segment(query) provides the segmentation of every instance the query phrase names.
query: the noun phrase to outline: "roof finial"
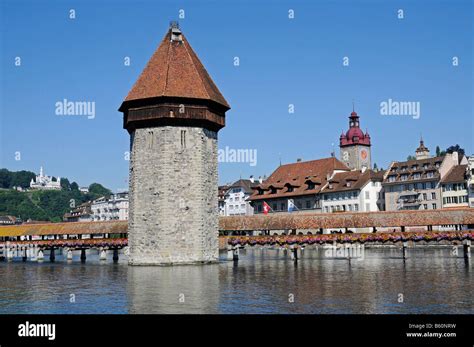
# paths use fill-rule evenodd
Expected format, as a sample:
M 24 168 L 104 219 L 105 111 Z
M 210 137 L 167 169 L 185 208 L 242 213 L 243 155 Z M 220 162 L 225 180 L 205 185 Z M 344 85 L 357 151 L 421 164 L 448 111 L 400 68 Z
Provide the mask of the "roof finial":
M 177 21 L 170 21 L 170 28 L 173 29 L 179 29 L 179 22 Z
M 171 41 L 180 42 L 182 42 L 182 35 L 180 28 L 179 30 L 179 25 L 178 21 L 171 21 L 170 24 L 171 37 Z

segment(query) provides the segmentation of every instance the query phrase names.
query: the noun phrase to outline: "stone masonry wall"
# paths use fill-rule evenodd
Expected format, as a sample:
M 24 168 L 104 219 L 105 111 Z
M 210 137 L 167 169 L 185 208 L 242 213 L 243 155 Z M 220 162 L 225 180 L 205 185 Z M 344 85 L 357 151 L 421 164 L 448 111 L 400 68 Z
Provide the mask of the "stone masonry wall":
M 128 261 L 132 265 L 149 265 L 210 262 L 218 260 L 218 212 L 217 189 L 218 185 L 217 170 L 217 133 L 197 127 L 164 126 L 160 127 L 136 129 L 131 136 L 130 180 L 129 235 L 130 256 Z

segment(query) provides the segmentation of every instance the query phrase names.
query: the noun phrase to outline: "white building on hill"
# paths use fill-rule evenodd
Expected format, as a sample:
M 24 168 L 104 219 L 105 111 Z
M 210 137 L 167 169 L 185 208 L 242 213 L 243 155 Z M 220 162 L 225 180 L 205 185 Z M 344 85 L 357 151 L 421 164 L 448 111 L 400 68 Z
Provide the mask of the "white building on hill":
M 39 175 L 36 176 L 36 179 L 32 179 L 30 183 L 30 188 L 32 189 L 53 190 L 60 190 L 61 188 L 60 177 L 58 177 L 56 181 L 53 181 L 53 177 L 51 176 L 47 176 L 43 174 L 43 166 L 42 168 L 41 166 Z

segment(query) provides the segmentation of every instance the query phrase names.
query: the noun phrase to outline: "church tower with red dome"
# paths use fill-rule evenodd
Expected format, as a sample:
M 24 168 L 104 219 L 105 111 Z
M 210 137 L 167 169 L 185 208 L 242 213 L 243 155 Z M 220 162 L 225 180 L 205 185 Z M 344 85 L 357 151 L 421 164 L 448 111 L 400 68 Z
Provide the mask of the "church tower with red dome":
M 365 134 L 360 128 L 360 124 L 359 117 L 354 110 L 349 117 L 349 130 L 345 133 L 343 132 L 340 137 L 340 155 L 341 161 L 345 163 L 349 168 L 357 170 L 367 169 L 371 169 L 371 141 L 370 136 L 366 130 Z

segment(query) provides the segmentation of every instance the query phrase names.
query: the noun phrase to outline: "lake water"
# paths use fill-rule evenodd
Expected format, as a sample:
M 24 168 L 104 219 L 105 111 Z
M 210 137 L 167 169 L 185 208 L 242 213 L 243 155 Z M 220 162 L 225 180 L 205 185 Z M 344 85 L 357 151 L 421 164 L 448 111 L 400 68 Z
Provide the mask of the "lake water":
M 221 253 L 221 262 L 215 265 L 159 267 L 128 267 L 124 258 L 118 264 L 102 263 L 96 258 L 88 257 L 87 263 L 58 261 L 54 263 L 43 263 L 14 261 L 0 263 L 0 313 L 215 313 L 315 313 L 324 314 L 347 313 L 474 313 L 473 295 L 474 291 L 473 264 L 463 259 L 462 252 L 453 256 L 451 248 L 420 247 L 408 250 L 408 258 L 404 263 L 399 249 L 365 249 L 364 260 L 328 258 L 323 249 L 306 249 L 296 265 L 282 250 L 264 249 L 251 249 L 242 251 L 239 263 L 224 260 L 227 254 Z

